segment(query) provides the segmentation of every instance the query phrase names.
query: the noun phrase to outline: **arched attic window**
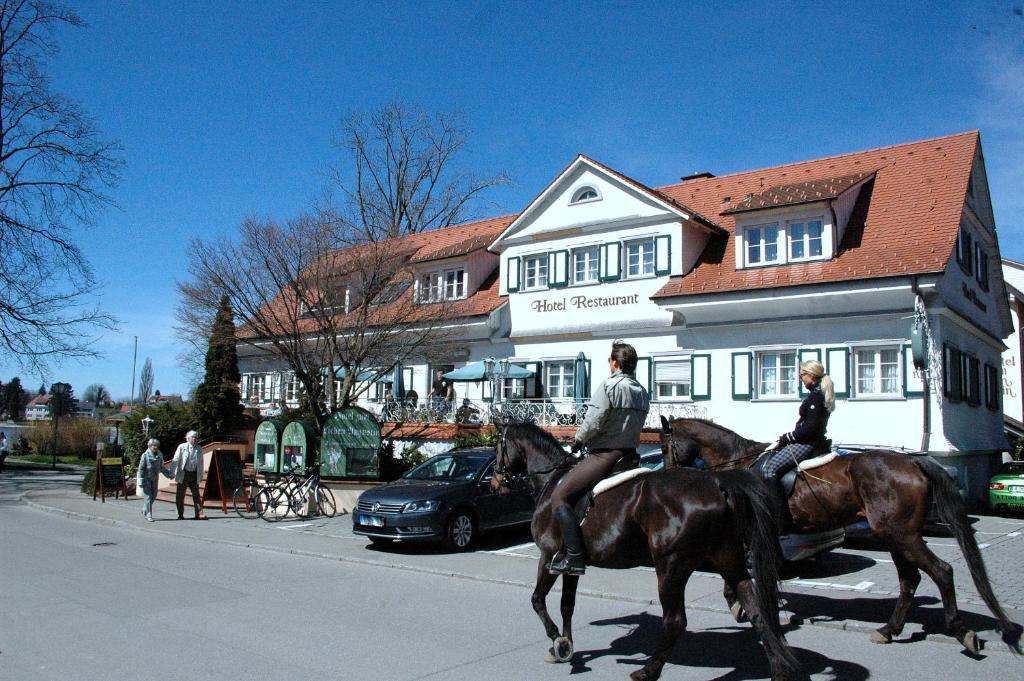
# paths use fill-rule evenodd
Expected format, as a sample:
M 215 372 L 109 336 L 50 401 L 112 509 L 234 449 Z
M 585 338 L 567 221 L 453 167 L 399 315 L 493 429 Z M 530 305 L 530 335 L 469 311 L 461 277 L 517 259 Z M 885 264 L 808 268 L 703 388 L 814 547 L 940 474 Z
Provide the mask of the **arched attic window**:
M 569 204 L 575 204 L 600 200 L 600 195 L 594 187 L 587 185 L 579 188 L 575 191 Z

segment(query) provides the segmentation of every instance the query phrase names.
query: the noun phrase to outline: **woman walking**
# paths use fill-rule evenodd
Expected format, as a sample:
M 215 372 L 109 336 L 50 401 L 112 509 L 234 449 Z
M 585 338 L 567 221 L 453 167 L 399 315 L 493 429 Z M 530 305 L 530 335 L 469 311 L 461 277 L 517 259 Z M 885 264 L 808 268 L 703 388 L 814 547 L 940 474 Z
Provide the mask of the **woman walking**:
M 139 462 L 139 480 L 141 480 L 144 499 L 144 506 L 143 513 L 147 521 L 153 522 L 152 507 L 157 493 L 158 483 L 158 477 L 161 472 L 170 478 L 170 471 L 164 465 L 164 459 L 162 454 L 159 450 L 159 440 L 152 438 L 147 442 L 148 448 L 141 454 Z

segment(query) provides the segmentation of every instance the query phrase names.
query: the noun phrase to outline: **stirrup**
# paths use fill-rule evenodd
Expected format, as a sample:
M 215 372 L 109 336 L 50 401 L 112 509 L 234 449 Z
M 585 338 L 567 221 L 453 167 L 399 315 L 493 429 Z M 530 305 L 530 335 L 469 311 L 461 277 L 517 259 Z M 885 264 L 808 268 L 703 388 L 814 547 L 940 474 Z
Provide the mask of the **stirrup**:
M 567 553 L 558 561 L 553 560 L 546 566 L 549 573 L 556 575 L 563 574 L 561 575 L 581 576 L 585 574 L 586 564 L 582 555 L 572 555 Z

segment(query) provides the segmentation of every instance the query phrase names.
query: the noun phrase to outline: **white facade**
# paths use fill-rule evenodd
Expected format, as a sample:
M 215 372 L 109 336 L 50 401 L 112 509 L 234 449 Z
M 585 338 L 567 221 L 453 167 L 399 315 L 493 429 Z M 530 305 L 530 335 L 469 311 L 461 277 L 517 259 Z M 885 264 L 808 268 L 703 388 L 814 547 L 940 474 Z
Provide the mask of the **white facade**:
M 1024 318 L 1024 265 L 1004 258 L 1002 262 L 1003 276 L 1006 282 L 1008 297 L 1013 325 L 1013 332 L 1006 340 L 1007 349 L 1002 356 L 1002 372 L 1004 413 L 1019 422 L 1024 421 L 1024 400 L 1022 376 L 1022 342 L 1021 329 Z
M 641 358 L 636 378 L 651 391 L 654 414 L 690 407 L 749 438 L 768 441 L 793 428 L 801 398 L 798 362 L 818 358 L 835 381 L 838 401 L 827 430 L 835 444 L 882 444 L 938 452 L 996 452 L 1006 449 L 1002 411 L 1020 420 L 1020 384 L 1007 374 L 1020 367 L 1019 341 L 1013 336 L 1004 355 L 1008 314 L 980 152 L 973 170 L 974 192 L 967 200 L 960 227 L 969 258 L 951 252 L 945 271 L 903 276 L 896 262 L 891 275 L 660 297 L 656 295 L 671 278 L 686 277 L 711 240 L 725 233 L 692 211 L 582 156 L 575 160 L 483 251 L 429 267 L 466 267 L 472 290 L 499 268 L 500 293 L 507 301 L 486 315 L 460 320 L 461 334 L 444 342 L 451 367 L 492 357 L 507 358 L 536 372 L 535 378 L 503 386 L 503 398 L 540 400 L 565 413 L 573 409 L 572 368 L 581 352 L 588 363 L 591 387 L 606 377 L 611 340 L 619 338 L 635 346 Z M 829 199 L 744 214 L 726 236 L 735 240 L 735 270 L 763 267 L 766 251 L 750 250 L 757 226 L 768 221 L 786 231 L 789 261 L 766 263 L 781 268 L 830 260 L 839 249 L 865 179 Z M 284 400 L 287 375 L 268 369 L 265 379 L 250 365 L 243 380 L 243 398 L 260 403 Z M 932 349 L 926 376 L 912 366 L 911 331 L 917 301 L 924 305 Z M 404 382 L 424 400 L 429 392 L 433 366 L 410 362 Z M 456 383 L 457 399 L 492 400 L 489 383 Z M 1024 286 L 1024 265 L 1004 269 L 1012 300 Z M 796 251 L 791 244 L 798 234 L 807 246 Z

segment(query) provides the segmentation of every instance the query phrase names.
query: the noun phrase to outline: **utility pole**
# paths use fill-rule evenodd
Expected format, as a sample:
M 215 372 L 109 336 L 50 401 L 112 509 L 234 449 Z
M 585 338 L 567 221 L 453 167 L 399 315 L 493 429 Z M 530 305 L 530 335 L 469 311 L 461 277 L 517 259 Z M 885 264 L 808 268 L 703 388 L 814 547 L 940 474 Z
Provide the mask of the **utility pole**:
M 130 413 L 134 411 L 135 394 L 134 391 L 136 372 L 137 354 L 138 336 L 136 335 L 134 339 L 133 367 L 130 398 Z

